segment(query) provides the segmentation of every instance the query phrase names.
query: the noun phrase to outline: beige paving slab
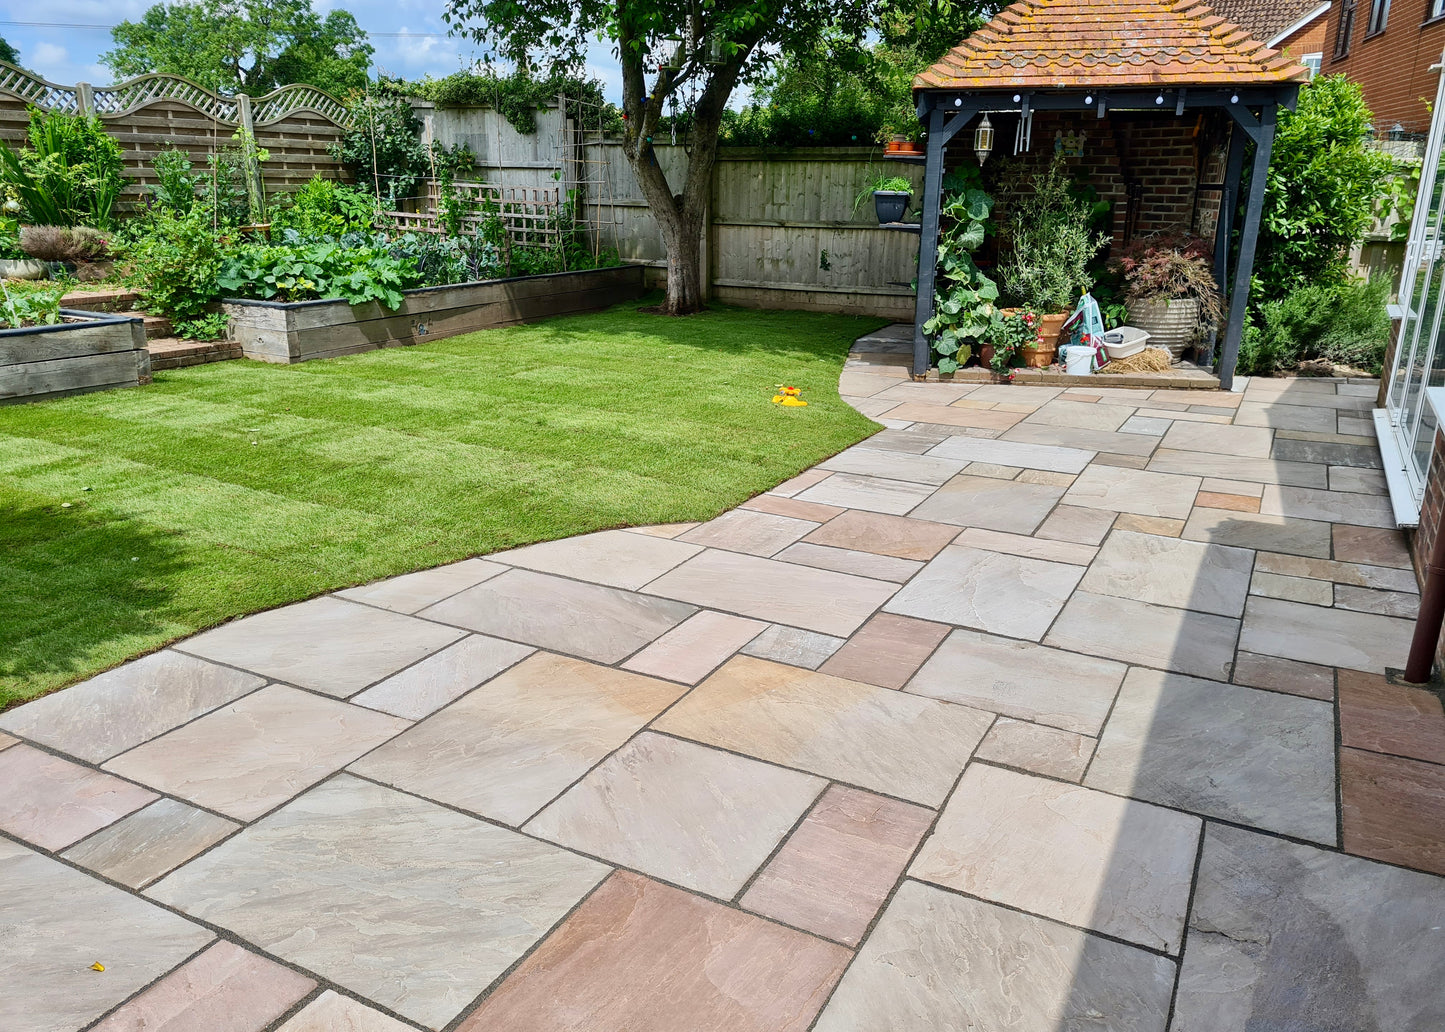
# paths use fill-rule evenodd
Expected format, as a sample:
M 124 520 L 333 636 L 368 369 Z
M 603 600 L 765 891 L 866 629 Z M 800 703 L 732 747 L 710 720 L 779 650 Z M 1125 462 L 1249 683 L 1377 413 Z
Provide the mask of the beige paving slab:
M 5 929 L 5 961 L 0 967 L 0 1027 L 18 1032 L 72 1032 L 85 1027 L 214 940 L 213 932 L 151 903 L 11 841 L 0 838 L 0 926 Z M 91 970 L 96 961 L 108 966 L 104 973 Z
M 170 650 L 163 650 L 17 708 L 0 717 L 0 726 L 43 744 L 96 764 L 262 686 L 265 679 Z
M 959 534 L 957 526 L 931 523 L 909 518 L 854 510 L 846 512 L 809 535 L 805 542 L 867 552 L 911 560 L 930 560 Z
M 1106 933 L 1149 948 L 1177 954 L 1181 944 L 1201 823 L 1196 817 L 1076 786 L 976 763 L 969 768 L 909 871 L 910 876 L 1072 925 Z
M 1329 703 L 1136 667 L 1127 676 L 1084 782 L 1096 788 L 1330 845 L 1336 842 L 1334 713 Z
M 1069 563 L 1075 565 L 1088 566 L 1098 554 L 1098 548 L 1071 542 L 1051 540 L 978 528 L 967 528 L 956 540 L 958 545 L 1018 555 L 1053 562 Z
M 692 606 L 600 585 L 588 584 L 527 570 L 514 570 L 423 611 L 422 616 L 497 637 L 509 639 L 606 663 L 617 663 L 694 613 Z
M 0 753 L 0 830 L 45 849 L 58 851 L 152 802 L 157 796 L 148 790 L 21 743 Z
M 1117 514 L 1111 511 L 1061 504 L 1054 511 L 1035 532 L 1035 536 L 1042 539 L 1067 541 L 1094 546 L 1101 544 L 1115 522 Z
M 1115 432 L 1136 412 L 1134 406 L 1116 405 L 1103 402 L 1093 403 L 1077 402 L 1062 398 L 1048 402 L 1024 420 L 1031 424 Z
M 469 636 L 353 697 L 352 703 L 411 720 L 420 720 L 533 653 L 532 647 L 481 635 Z
M 1042 471 L 1075 474 L 1082 472 L 1094 456 L 1095 452 L 1078 448 L 1033 444 L 959 436 L 951 436 L 936 445 L 928 454 L 932 456 L 974 463 L 983 462 Z
M 655 729 L 927 805 L 940 805 L 969 756 L 990 725 L 992 714 L 749 657 L 733 659 L 655 723 Z
M 825 522 L 847 511 L 838 507 L 800 501 L 796 499 L 768 493 L 764 493 L 753 498 L 743 504 L 741 508 L 820 523 Z
M 1414 620 L 1419 615 L 1420 595 L 1412 593 L 1380 591 L 1337 584 L 1334 588 L 1334 605 L 1339 608 Z
M 887 418 L 947 426 L 972 427 L 1000 430 L 1005 430 L 1013 426 L 1023 418 L 1022 414 L 989 409 L 985 410 L 921 403 L 904 403 L 884 414 Z
M 616 530 L 546 542 L 498 554 L 493 558 L 508 565 L 624 589 L 637 589 L 699 552 L 701 546 L 689 543 L 697 528 L 671 539 L 659 538 Z
M 1267 427 L 1281 429 L 1330 433 L 1335 433 L 1337 410 L 1333 408 L 1270 404 L 1257 401 L 1247 401 L 1239 406 L 1234 421 L 1237 426 Z
M 1392 507 L 1387 497 L 1344 492 L 1275 486 L 1267 486 L 1261 500 L 1260 510 L 1262 514 L 1392 529 L 1397 526 Z
M 772 494 L 787 498 L 794 497 L 803 490 L 825 479 L 832 474 L 828 472 L 814 468 L 805 471 L 772 489 Z
M 1147 435 L 1021 423 L 1002 434 L 1001 441 L 1042 445 L 1125 455 L 1149 456 L 1158 445 L 1158 439 Z
M 938 489 L 911 513 L 916 518 L 935 522 L 1030 534 L 1042 523 L 1065 493 L 1065 488 L 1048 485 L 1022 483 L 964 474 L 956 477 Z
M 762 556 L 771 556 L 818 528 L 819 523 L 747 509 L 736 509 L 699 526 L 678 539 L 693 544 Z
M 773 624 L 741 650 L 744 654 L 810 669 L 816 669 L 846 643 L 846 639 L 778 624 Z
M 642 534 L 655 537 L 674 538 L 697 525 L 696 523 L 678 523 L 672 524 L 627 528 L 629 532 Z
M 1235 683 L 1332 702 L 1335 695 L 1336 672 L 1333 668 L 1240 651 L 1236 659 L 1233 679 Z
M 1388 487 L 1383 473 L 1375 470 L 1344 466 L 1336 466 L 1329 469 L 1329 487 L 1330 491 L 1370 494 L 1379 496 L 1388 494 Z
M 684 686 L 543 652 L 528 659 L 350 766 L 352 771 L 374 780 L 512 825 L 520 825 L 683 694 Z
M 932 493 L 933 488 L 929 485 L 847 473 L 836 473 L 797 496 L 801 500 L 821 503 L 841 507 L 898 515 L 906 514 Z
M 328 989 L 277 1029 L 277 1032 L 409 1032 L 412 1027 L 347 997 Z
M 1081 591 L 1233 617 L 1241 615 L 1249 589 L 1255 554 L 1249 550 L 1116 530 L 1107 540 L 1080 583 Z
M 924 432 L 915 427 L 907 430 L 885 430 L 869 438 L 867 443 L 872 449 L 902 452 L 910 454 L 924 454 L 951 435 L 945 432 Z
M 186 640 L 180 647 L 186 652 L 333 696 L 346 697 L 445 647 L 463 635 L 459 630 L 329 596 L 240 619 Z
M 1377 673 L 1403 665 L 1413 636 L 1413 621 L 1374 614 L 1323 608 L 1256 596 L 1251 598 L 1246 609 L 1239 645 L 1242 650 L 1307 662 Z
M 1042 404 L 1055 398 L 1064 393 L 1064 389 L 1059 387 L 994 383 L 987 383 L 976 386 L 969 396 L 976 400 L 999 403 L 1011 403 L 1022 402 Z
M 895 381 L 895 385 L 878 393 L 872 397 L 890 400 L 896 404 L 911 402 L 940 405 L 950 404 L 962 398 L 975 396 L 982 386 L 964 383 L 931 383 L 925 384 Z M 981 401 L 990 402 L 997 400 L 991 397 L 982 397 Z
M 820 468 L 841 472 L 866 475 L 930 485 L 942 484 L 961 471 L 968 460 L 959 460 L 931 455 L 912 455 L 891 451 L 868 448 L 864 442 L 821 463 Z
M 404 614 L 412 614 L 451 595 L 506 571 L 507 567 L 498 563 L 474 558 L 450 565 L 401 576 L 337 592 L 340 597 Z
M 711 549 L 647 586 L 650 594 L 764 620 L 840 636 L 851 635 L 898 587 L 894 584 L 729 552 Z
M 1363 588 L 1410 592 L 1417 591 L 1417 582 L 1413 569 L 1388 567 L 1261 551 L 1257 558 L 1257 568 L 1262 571 L 1283 575 L 1310 578 Z
M 1031 643 L 964 630 L 955 630 L 906 686 L 908 692 L 1009 715 L 1084 734 L 1098 735 L 1127 668 L 1110 660 L 1057 650 Z
M 148 893 L 161 902 L 229 930 L 270 953 L 315 973 L 426 1027 L 438 1030 L 452 1020 L 608 874 L 604 865 L 399 792 L 343 775 L 326 782 L 154 885 Z
M 1327 558 L 1331 551 L 1330 523 L 1235 511 L 1196 508 L 1190 514 L 1182 535 L 1186 539 L 1265 551 L 1280 552 Z
M 122 884 L 137 889 L 174 869 L 238 829 L 236 823 L 168 798 L 161 798 L 78 843 L 63 854 L 66 859 Z
M 1162 437 L 1174 422 L 1173 413 L 1163 414 L 1154 414 L 1152 409 L 1150 414 L 1138 413 L 1126 420 L 1123 425 L 1118 428 L 1121 432 L 1134 433 L 1158 437 Z
M 912 881 L 905 881 L 829 1002 L 814 1032 L 937 1032 L 945 1030 L 1043 1032 L 1086 1030 L 1106 1015 L 1110 1032 L 1164 1032 L 1176 968 L 1168 958 L 1042 919 Z
M 1045 725 L 1007 717 L 999 717 L 975 753 L 975 758 L 1065 781 L 1077 782 L 1081 780 L 1092 755 L 1097 739 Z
M 1201 483 L 1198 477 L 1172 475 L 1096 465 L 1082 473 L 1062 499 L 1071 505 L 1150 516 L 1183 519 L 1189 515 Z
M 408 721 L 284 686 L 272 685 L 106 763 L 106 769 L 241 821 L 251 821 L 409 727 Z
M 1328 582 L 1256 571 L 1253 575 L 1250 586 L 1250 594 L 1320 606 L 1330 606 L 1334 604 L 1334 586 Z
M 779 560 L 879 580 L 901 583 L 907 580 L 923 567 L 924 562 L 879 555 L 871 552 L 843 549 L 802 542 L 787 547 L 775 557 Z
M 1233 495 L 1258 499 L 1263 493 L 1264 485 L 1260 483 L 1205 477 L 1202 484 L 1202 492 L 1227 495 Z
M 1034 640 L 1042 637 L 1085 572 L 1075 565 L 1048 562 L 953 544 L 933 560 L 883 606 L 886 612 Z
M 695 684 L 767 628 L 768 623 L 709 611 L 701 611 L 631 658 L 623 665 L 625 669 L 652 676 L 690 684 Z
M 1229 677 L 1240 620 L 1079 591 L 1074 594 L 1043 641 L 1048 645 L 1125 662 L 1225 680 Z
M 3 750 L 18 743 L 19 739 L 0 731 L 0 750 Z
M 1225 454 L 1177 450 L 1161 448 L 1151 459 L 1148 466 L 1149 471 L 1272 484 L 1286 484 L 1295 486 L 1324 488 L 1327 483 L 1327 466 L 1317 463 L 1294 462 Z
M 525 826 L 526 832 L 721 899 L 732 899 L 827 785 L 823 779 L 651 732 L 635 737 Z
M 1219 426 L 1207 423 L 1176 421 L 1164 436 L 1160 449 L 1177 450 L 1268 459 L 1273 442 L 1273 433 L 1269 428 L 1240 425 Z
M 1113 525 L 1116 531 L 1153 535 L 1161 537 L 1177 538 L 1181 536 L 1186 524 L 1184 520 L 1169 519 L 1161 517 L 1143 516 L 1130 513 L 1118 514 Z
M 1230 423 L 1229 416 L 1213 411 L 1196 411 L 1182 405 L 1165 408 L 1160 407 L 1161 403 L 1154 403 L 1155 407 L 1144 407 L 1137 410 L 1136 418 L 1166 419 L 1171 423 L 1179 421 L 1216 425 L 1226 425 Z M 1127 426 L 1121 429 L 1128 430 Z
M 840 394 L 855 396 L 868 397 L 900 384 L 900 377 L 894 375 L 869 371 L 855 371 L 845 369 L 840 378 L 838 389 Z
M 1044 484 L 1054 486 L 1069 487 L 1073 482 L 1076 475 L 1039 470 L 1025 469 L 1018 474 L 1017 480 L 1025 483 Z
M 312 979 L 227 941 L 217 942 L 124 1005 L 95 1027 L 95 1032 L 181 1032 L 186 1029 L 204 1029 L 208 1032 L 255 1032 L 268 1026 L 311 992 L 317 985 Z
M 1413 569 L 1413 561 L 1403 532 L 1391 529 L 1354 527 L 1335 523 L 1332 527 L 1334 548 L 1333 555 L 1336 560 L 1367 565 L 1405 569 Z

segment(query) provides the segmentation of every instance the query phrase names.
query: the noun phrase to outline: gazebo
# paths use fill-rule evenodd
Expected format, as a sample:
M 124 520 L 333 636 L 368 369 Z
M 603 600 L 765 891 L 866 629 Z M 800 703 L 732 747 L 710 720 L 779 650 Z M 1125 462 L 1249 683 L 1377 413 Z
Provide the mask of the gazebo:
M 1021 150 L 1030 149 L 1035 114 L 1070 127 L 1071 139 L 1086 139 L 1093 125 L 1094 136 L 1150 138 L 1125 159 L 1148 174 L 1132 176 L 1119 192 L 1129 207 L 1119 240 L 1138 226 L 1154 195 L 1157 205 L 1179 202 L 1179 179 L 1192 181 L 1194 194 L 1190 228 L 1213 221 L 1215 274 L 1227 303 L 1228 318 L 1218 372 L 1222 388 L 1230 388 L 1240 346 L 1264 196 L 1263 188 L 1280 107 L 1293 108 L 1308 71 L 1288 57 L 1271 50 L 1197 0 L 1023 0 L 1010 6 L 913 81 L 917 112 L 927 131 L 913 369 L 915 377 L 926 374 L 932 350 L 922 328 L 933 314 L 942 184 L 951 141 L 983 115 L 1015 128 L 1014 143 Z M 1191 135 L 1196 153 L 1205 127 L 1218 139 L 1217 183 L 1206 182 L 1209 161 L 1172 170 L 1158 163 L 1170 148 L 1152 143 Z M 1235 221 L 1245 162 L 1252 150 L 1252 176 L 1235 247 Z M 1213 219 L 1199 219 L 1200 196 L 1212 193 Z M 1149 192 L 1149 179 L 1171 184 Z

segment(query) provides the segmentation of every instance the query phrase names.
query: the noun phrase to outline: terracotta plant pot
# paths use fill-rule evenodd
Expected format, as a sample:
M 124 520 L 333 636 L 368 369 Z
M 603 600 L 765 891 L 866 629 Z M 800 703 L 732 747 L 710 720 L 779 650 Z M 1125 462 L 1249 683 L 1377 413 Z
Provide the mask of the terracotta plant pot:
M 1025 366 L 1031 368 L 1046 368 L 1054 363 L 1057 352 L 1057 346 L 1052 344 L 1038 347 L 1024 347 L 1020 351 Z
M 921 146 L 912 140 L 896 137 L 885 144 L 885 154 L 923 156 L 924 152 Z

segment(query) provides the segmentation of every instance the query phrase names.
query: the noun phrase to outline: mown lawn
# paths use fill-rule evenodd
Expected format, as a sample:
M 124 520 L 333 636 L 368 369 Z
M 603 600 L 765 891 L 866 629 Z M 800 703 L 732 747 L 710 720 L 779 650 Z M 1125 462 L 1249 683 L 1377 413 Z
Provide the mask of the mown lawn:
M 708 519 L 871 434 L 877 427 L 839 400 L 835 385 L 850 342 L 879 323 L 849 317 L 720 309 L 682 321 L 638 312 L 629 307 L 289 368 L 239 361 L 157 374 L 151 386 L 0 409 L 0 710 L 225 620 L 341 587 L 528 543 L 612 527 Z M 810 407 L 787 410 L 769 403 L 776 383 L 800 385 Z

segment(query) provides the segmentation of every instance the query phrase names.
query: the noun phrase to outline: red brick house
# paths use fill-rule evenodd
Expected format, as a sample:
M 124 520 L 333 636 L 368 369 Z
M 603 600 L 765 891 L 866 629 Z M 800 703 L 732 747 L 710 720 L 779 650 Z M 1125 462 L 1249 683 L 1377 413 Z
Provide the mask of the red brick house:
M 1318 75 L 1324 62 L 1329 22 L 1328 16 L 1333 6 L 1330 0 L 1210 0 L 1209 4 L 1217 14 L 1248 30 L 1253 37 L 1272 49 L 1280 50 Z
M 1429 106 L 1438 88 L 1438 75 L 1429 69 L 1440 61 L 1445 48 L 1445 0 L 1335 0 L 1329 13 L 1323 67 L 1325 74 L 1344 74 L 1362 85 L 1366 100 L 1374 114 L 1377 130 L 1388 131 L 1397 126 L 1409 133 L 1426 133 L 1430 124 Z

